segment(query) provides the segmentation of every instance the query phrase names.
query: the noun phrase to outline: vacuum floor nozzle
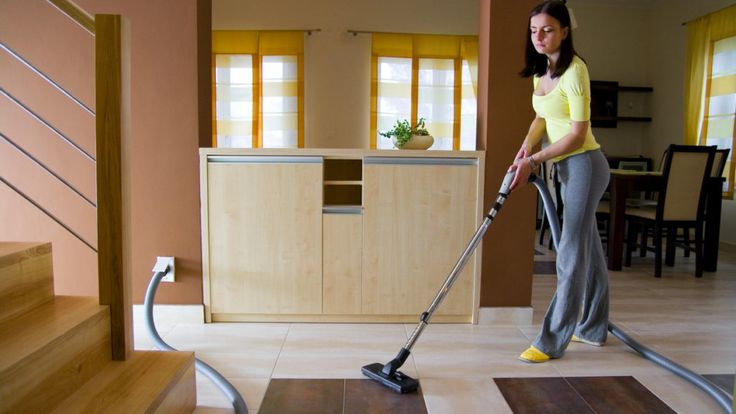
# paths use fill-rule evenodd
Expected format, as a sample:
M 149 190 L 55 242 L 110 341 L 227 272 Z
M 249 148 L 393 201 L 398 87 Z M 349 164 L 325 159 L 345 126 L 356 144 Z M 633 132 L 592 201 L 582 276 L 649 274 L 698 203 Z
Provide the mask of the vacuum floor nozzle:
M 362 373 L 368 377 L 397 392 L 403 394 L 413 392 L 418 389 L 419 383 L 416 379 L 410 377 L 396 370 L 393 375 L 386 375 L 383 371 L 384 364 L 374 363 L 362 367 Z

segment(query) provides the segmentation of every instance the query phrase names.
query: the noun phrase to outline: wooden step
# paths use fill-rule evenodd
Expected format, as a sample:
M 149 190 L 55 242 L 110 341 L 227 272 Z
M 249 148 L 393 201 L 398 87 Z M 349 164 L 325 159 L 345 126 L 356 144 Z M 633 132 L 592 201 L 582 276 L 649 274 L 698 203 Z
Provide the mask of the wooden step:
M 113 361 L 56 408 L 52 413 L 104 413 L 108 414 L 149 413 L 192 413 L 196 405 L 196 388 L 194 354 L 190 352 L 137 351 L 126 361 Z
M 111 361 L 110 332 L 110 319 L 108 307 L 99 305 L 97 298 L 58 296 L 16 317 L 0 322 L 0 409 L 0 413 L 47 412 L 49 407 L 53 407 L 85 383 Z
M 0 242 L 0 322 L 21 314 L 34 307 L 49 300 L 53 297 L 53 284 L 51 243 L 44 243 Z

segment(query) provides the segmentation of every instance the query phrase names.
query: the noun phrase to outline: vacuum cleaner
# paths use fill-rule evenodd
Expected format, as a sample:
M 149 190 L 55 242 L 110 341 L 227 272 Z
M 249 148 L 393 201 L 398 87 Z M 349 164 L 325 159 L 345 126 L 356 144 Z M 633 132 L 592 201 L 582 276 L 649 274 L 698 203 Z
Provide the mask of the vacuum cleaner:
M 421 314 L 419 322 L 406 343 L 400 350 L 395 358 L 385 364 L 373 363 L 362 367 L 362 374 L 399 393 L 408 393 L 416 391 L 419 386 L 419 381 L 406 375 L 398 370 L 405 362 L 418 338 L 429 323 L 432 316 L 447 294 L 468 260 L 475 250 L 510 192 L 510 186 L 515 175 L 515 171 L 508 171 L 503 180 L 496 200 L 430 305 L 426 311 Z M 728 393 L 698 374 L 657 353 L 633 339 L 609 320 L 608 331 L 642 356 L 681 377 L 703 391 L 717 402 L 726 413 L 733 414 L 733 397 Z M 528 181 L 535 185 L 542 199 L 545 211 L 550 221 L 550 227 L 555 248 L 559 247 L 560 226 L 551 196 L 543 180 L 532 173 Z

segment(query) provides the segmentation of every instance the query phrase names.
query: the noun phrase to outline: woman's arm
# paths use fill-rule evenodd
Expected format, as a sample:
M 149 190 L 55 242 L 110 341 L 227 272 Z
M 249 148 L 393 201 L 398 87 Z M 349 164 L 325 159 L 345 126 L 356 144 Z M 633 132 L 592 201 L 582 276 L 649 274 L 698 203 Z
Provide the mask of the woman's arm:
M 528 132 L 517 155 L 516 159 L 524 158 L 530 155 L 534 147 L 540 142 L 546 131 L 546 123 L 544 118 L 539 117 L 535 117 L 531 124 Z
M 531 154 L 531 149 L 539 140 L 535 141 L 531 148 L 523 146 L 509 170 L 516 170 L 516 175 L 511 185 L 512 192 L 520 183 L 526 183 L 531 173 L 537 166 L 546 161 L 555 157 L 569 153 L 579 148 L 584 144 L 589 121 L 579 122 L 573 121 L 571 124 L 571 131 L 559 140 L 534 154 Z M 530 148 L 527 156 L 518 157 L 525 148 Z M 526 144 L 530 136 L 529 134 L 524 142 Z M 530 134 L 534 125 L 533 121 Z

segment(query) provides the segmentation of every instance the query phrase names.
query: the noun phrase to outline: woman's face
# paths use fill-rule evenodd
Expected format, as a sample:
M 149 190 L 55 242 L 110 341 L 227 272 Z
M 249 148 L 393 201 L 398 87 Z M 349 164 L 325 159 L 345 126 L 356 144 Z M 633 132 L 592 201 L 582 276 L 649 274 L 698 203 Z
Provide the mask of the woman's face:
M 541 13 L 531 17 L 530 24 L 531 40 L 537 52 L 549 56 L 559 52 L 562 41 L 568 36 L 569 28 L 562 28 L 559 20 L 545 13 Z

